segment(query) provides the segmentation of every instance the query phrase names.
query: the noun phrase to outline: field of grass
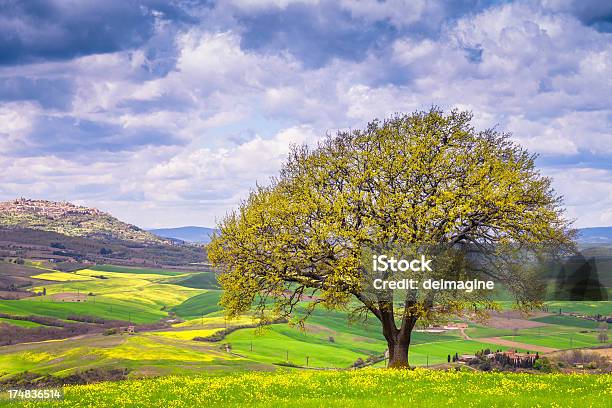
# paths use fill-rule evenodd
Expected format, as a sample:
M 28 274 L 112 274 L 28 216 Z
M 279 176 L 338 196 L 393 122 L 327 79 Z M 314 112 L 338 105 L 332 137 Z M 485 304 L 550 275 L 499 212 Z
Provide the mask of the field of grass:
M 305 366 L 308 358 L 308 365 L 314 367 L 328 367 L 345 368 L 350 366 L 359 358 L 365 359 L 369 356 L 381 356 L 387 348 L 386 342 L 377 338 L 361 336 L 342 331 L 334 331 L 325 326 L 307 325 L 305 332 L 278 323 L 269 327 L 260 332 L 255 329 L 242 329 L 228 335 L 224 341 L 231 344 L 233 352 L 254 360 L 272 363 L 284 363 L 289 362 L 296 365 Z M 412 367 L 445 363 L 449 354 L 473 354 L 477 351 L 485 348 L 496 349 L 501 347 L 489 343 L 463 340 L 459 337 L 441 334 L 415 333 L 410 350 L 409 360 Z
M 63 319 L 73 315 L 86 316 L 93 316 L 105 319 L 131 321 L 137 323 L 151 323 L 156 322 L 168 315 L 162 311 L 151 308 L 141 307 L 138 301 L 123 301 L 112 299 L 106 299 L 101 297 L 83 302 L 69 302 L 53 301 L 48 298 L 42 297 L 24 299 L 17 301 L 0 300 L 0 312 L 15 315 L 24 316 L 31 315 L 48 316 Z
M 582 319 L 570 316 L 556 315 L 552 315 L 550 316 L 540 317 L 531 319 L 531 320 L 550 324 L 575 327 L 587 329 L 597 329 L 601 323 L 595 321 Z
M 501 338 L 518 342 L 561 349 L 576 348 L 597 346 L 603 344 L 597 340 L 597 333 L 562 332 L 552 333 L 547 332 L 545 335 L 529 334 L 520 334 L 516 336 L 504 336 Z
M 250 315 L 227 322 L 218 304 L 222 291 L 209 288 L 213 275 L 208 273 L 192 273 L 145 268 L 131 268 L 103 265 L 70 273 L 45 270 L 41 275 L 48 283 L 32 289 L 39 292 L 45 287 L 47 295 L 15 300 L 0 300 L 0 312 L 12 315 L 38 315 L 65 319 L 72 315 L 89 316 L 140 323 L 153 323 L 173 317 L 171 312 L 184 321 L 166 329 L 128 336 L 93 334 L 83 338 L 43 342 L 34 344 L 6 346 L 0 350 L 0 376 L 13 374 L 28 370 L 43 374 L 67 375 L 75 370 L 97 367 L 118 367 L 130 369 L 131 375 L 161 375 L 189 372 L 269 370 L 288 363 L 305 366 L 317 368 L 348 368 L 358 359 L 382 355 L 387 346 L 377 321 L 372 319 L 368 324 L 347 322 L 347 312 L 316 309 L 303 332 L 284 324 L 271 325 L 263 330 L 241 329 L 233 332 L 220 342 L 214 343 L 192 341 L 193 337 L 206 337 L 224 328 L 252 324 Z M 448 354 L 472 354 L 481 349 L 508 349 L 485 341 L 485 337 L 501 336 L 505 339 L 535 345 L 564 348 L 598 345 L 596 332 L 579 333 L 586 330 L 594 330 L 593 322 L 568 316 L 551 316 L 534 319 L 550 324 L 544 328 L 521 329 L 517 334 L 511 330 L 472 325 L 465 332 L 474 339 L 465 341 L 457 331 L 442 333 L 413 332 L 409 359 L 412 367 L 446 363 Z M 0 318 L 0 322 L 34 328 L 35 323 Z M 226 353 L 224 344 L 230 344 L 232 353 Z M 571 308 L 572 302 L 565 302 L 563 307 Z M 591 308 L 581 303 L 577 308 Z
M 558 313 L 560 308 L 562 312 L 578 313 L 590 315 L 595 315 L 599 314 L 604 315 L 612 315 L 612 301 L 602 301 L 598 302 L 586 301 L 552 301 L 545 303 L 551 313 Z
M 206 372 L 262 370 L 271 370 L 272 366 L 242 358 L 228 353 L 217 343 L 196 342 L 175 337 L 166 333 L 149 332 L 130 335 L 93 336 L 77 339 L 69 339 L 17 345 L 0 348 L 0 378 L 27 371 L 41 375 L 48 374 L 63 376 L 92 368 L 105 368 L 128 369 L 131 376 L 137 377 L 142 376 L 199 373 Z
M 61 401 L 24 403 L 20 406 L 53 407 L 119 406 L 178 407 L 217 406 L 242 407 L 319 407 L 324 406 L 357 407 L 410 406 L 422 407 L 447 406 L 497 407 L 531 407 L 535 406 L 598 407 L 608 406 L 612 395 L 612 375 L 546 375 L 450 372 L 421 369 L 413 370 L 396 370 L 364 369 L 352 371 L 279 371 L 275 373 L 252 373 L 236 375 L 182 377 L 178 376 L 111 383 L 103 383 L 65 387 L 65 399 Z
M 513 331 L 509 328 L 505 329 L 501 329 L 499 328 L 482 326 L 478 325 L 470 324 L 469 327 L 464 331 L 468 336 L 472 338 L 478 338 L 500 336 L 505 336 L 513 335 Z
M 36 275 L 41 279 L 48 279 L 59 283 L 52 283 L 32 289 L 41 292 L 45 287 L 47 295 L 17 300 L 0 300 L 0 312 L 16 315 L 42 315 L 64 319 L 71 315 L 92 316 L 106 319 L 131 321 L 137 323 L 152 323 L 168 316 L 166 309 L 176 306 L 193 297 L 204 292 L 204 290 L 163 283 L 177 275 L 153 274 L 154 270 L 139 269 L 137 273 L 131 267 L 121 272 L 113 272 L 89 269 L 85 269 L 74 273 L 52 272 Z M 63 294 L 77 294 L 90 295 L 76 301 L 69 301 L 57 296 Z
M 210 336 L 223 329 L 219 328 L 215 329 L 202 329 L 184 330 L 162 331 L 157 331 L 151 334 L 159 336 L 184 340 L 191 340 L 197 337 L 205 337 Z
M 171 310 L 184 319 L 194 318 L 209 314 L 221 310 L 221 308 L 218 304 L 221 295 L 221 291 L 209 290 L 196 296 L 191 297 L 180 304 L 172 308 Z
M 177 278 L 171 281 L 177 285 L 193 288 L 204 289 L 213 289 L 217 290 L 220 289 L 220 285 L 218 284 L 217 279 L 215 274 L 211 272 L 203 272 L 199 273 L 194 273 Z
M 2 323 L 17 326 L 26 328 L 39 327 L 44 326 L 42 325 L 34 322 L 23 320 L 4 318 L 0 318 L 0 324 Z
M 201 327 L 219 328 L 229 326 L 249 325 L 254 323 L 254 322 L 251 316 L 243 316 L 233 319 L 227 319 L 219 312 L 213 312 L 205 316 L 184 321 L 184 322 L 173 324 L 173 327 L 178 328 L 189 328 L 198 326 Z

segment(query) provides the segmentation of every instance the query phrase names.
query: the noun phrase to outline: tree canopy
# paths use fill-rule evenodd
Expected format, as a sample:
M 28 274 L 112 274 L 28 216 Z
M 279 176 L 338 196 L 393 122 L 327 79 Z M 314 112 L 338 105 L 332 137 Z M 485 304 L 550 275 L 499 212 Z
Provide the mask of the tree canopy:
M 258 186 L 241 205 L 220 223 L 220 232 L 208 246 L 209 259 L 221 272 L 219 279 L 224 291 L 221 303 L 230 315 L 237 315 L 254 308 L 261 319 L 281 316 L 295 316 L 298 303 L 303 302 L 300 318 L 306 318 L 316 306 L 349 309 L 355 315 L 373 315 L 379 320 L 388 343 L 391 366 L 406 366 L 410 335 L 418 319 L 431 319 L 473 308 L 476 303 L 491 307 L 490 299 L 476 296 L 464 301 L 449 298 L 443 308 L 424 298 L 407 298 L 399 302 L 390 294 L 364 295 L 364 249 L 385 245 L 443 245 L 448 248 L 468 244 L 486 248 L 507 244 L 517 244 L 528 247 L 542 244 L 571 245 L 570 223 L 564 219 L 561 199 L 552 189 L 550 179 L 542 176 L 535 166 L 535 157 L 502 133 L 492 129 L 477 131 L 471 124 L 472 114 L 455 110 L 447 114 L 435 107 L 428 111 L 394 116 L 384 121 L 374 120 L 364 129 L 342 132 L 326 138 L 315 147 L 295 146 L 277 177 L 267 186 Z M 528 292 L 527 276 L 514 274 L 513 296 L 522 303 L 538 302 Z

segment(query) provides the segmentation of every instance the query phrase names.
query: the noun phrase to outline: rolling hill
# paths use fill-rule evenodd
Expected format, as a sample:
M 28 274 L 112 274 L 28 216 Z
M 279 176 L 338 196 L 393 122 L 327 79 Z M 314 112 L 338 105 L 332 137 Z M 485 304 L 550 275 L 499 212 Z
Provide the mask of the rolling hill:
M 79 206 L 66 202 L 58 202 L 43 200 L 34 200 L 21 198 L 12 201 L 0 202 L 0 227 L 11 227 L 26 228 L 59 233 L 67 236 L 93 238 L 110 238 L 147 243 L 161 243 L 167 241 L 154 234 L 143 230 L 136 226 L 121 221 L 109 214 L 96 209 Z
M 109 214 L 94 208 L 89 208 L 68 203 L 20 198 L 12 201 L 0 202 L 0 257 L 17 258 L 25 258 L 48 261 L 56 263 L 110 263 L 122 265 L 149 266 L 161 265 L 172 266 L 185 266 L 206 261 L 206 254 L 202 245 L 188 244 L 161 237 L 118 219 Z

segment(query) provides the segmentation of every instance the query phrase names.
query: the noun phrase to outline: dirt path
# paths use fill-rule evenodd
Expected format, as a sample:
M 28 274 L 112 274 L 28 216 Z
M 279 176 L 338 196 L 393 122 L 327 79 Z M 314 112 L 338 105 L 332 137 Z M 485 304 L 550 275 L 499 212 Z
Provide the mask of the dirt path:
M 472 338 L 468 335 L 465 332 L 465 328 L 460 328 L 459 330 L 464 340 L 472 340 Z
M 480 342 L 496 344 L 498 345 L 523 349 L 531 351 L 535 351 L 545 353 L 557 351 L 560 349 L 524 343 L 503 339 L 499 337 L 485 337 L 487 338 L 482 338 L 474 339 Z

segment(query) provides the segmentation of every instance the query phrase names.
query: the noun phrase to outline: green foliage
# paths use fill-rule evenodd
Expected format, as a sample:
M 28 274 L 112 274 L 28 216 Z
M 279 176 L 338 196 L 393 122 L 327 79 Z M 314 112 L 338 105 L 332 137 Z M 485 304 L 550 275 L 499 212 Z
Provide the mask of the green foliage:
M 278 177 L 270 187 L 258 187 L 241 206 L 222 221 L 220 231 L 208 247 L 210 261 L 222 270 L 219 280 L 224 290 L 222 302 L 231 317 L 246 312 L 256 301 L 260 319 L 269 319 L 268 309 L 275 315 L 292 316 L 298 303 L 308 300 L 303 318 L 307 318 L 317 304 L 330 308 L 350 308 L 356 317 L 370 312 L 381 321 L 385 335 L 390 344 L 398 344 L 397 335 L 407 336 L 418 319 L 435 320 L 438 311 L 446 314 L 460 311 L 478 302 L 491 307 L 488 299 L 471 299 L 465 303 L 449 298 L 442 308 L 433 308 L 430 300 L 407 300 L 404 308 L 397 311 L 387 295 L 372 300 L 363 295 L 362 249 L 379 245 L 443 244 L 450 246 L 477 241 L 486 247 L 505 244 L 570 246 L 571 240 L 567 223 L 563 218 L 559 199 L 552 190 L 550 179 L 541 176 L 534 166 L 534 156 L 494 130 L 476 131 L 471 125 L 471 113 L 453 111 L 447 115 L 435 108 L 430 110 L 370 123 L 366 129 L 339 133 L 311 149 L 305 146 L 294 148 Z M 521 270 L 512 270 L 509 289 L 520 303 L 531 304 L 537 301 L 531 292 L 533 285 Z M 362 305 L 351 303 L 357 297 Z M 395 317 L 402 321 L 397 328 Z
M 548 358 L 544 357 L 543 357 L 536 360 L 533 365 L 533 368 L 537 370 L 541 371 L 545 373 L 552 373 L 550 372 L 556 371 L 556 367 L 552 364 Z

